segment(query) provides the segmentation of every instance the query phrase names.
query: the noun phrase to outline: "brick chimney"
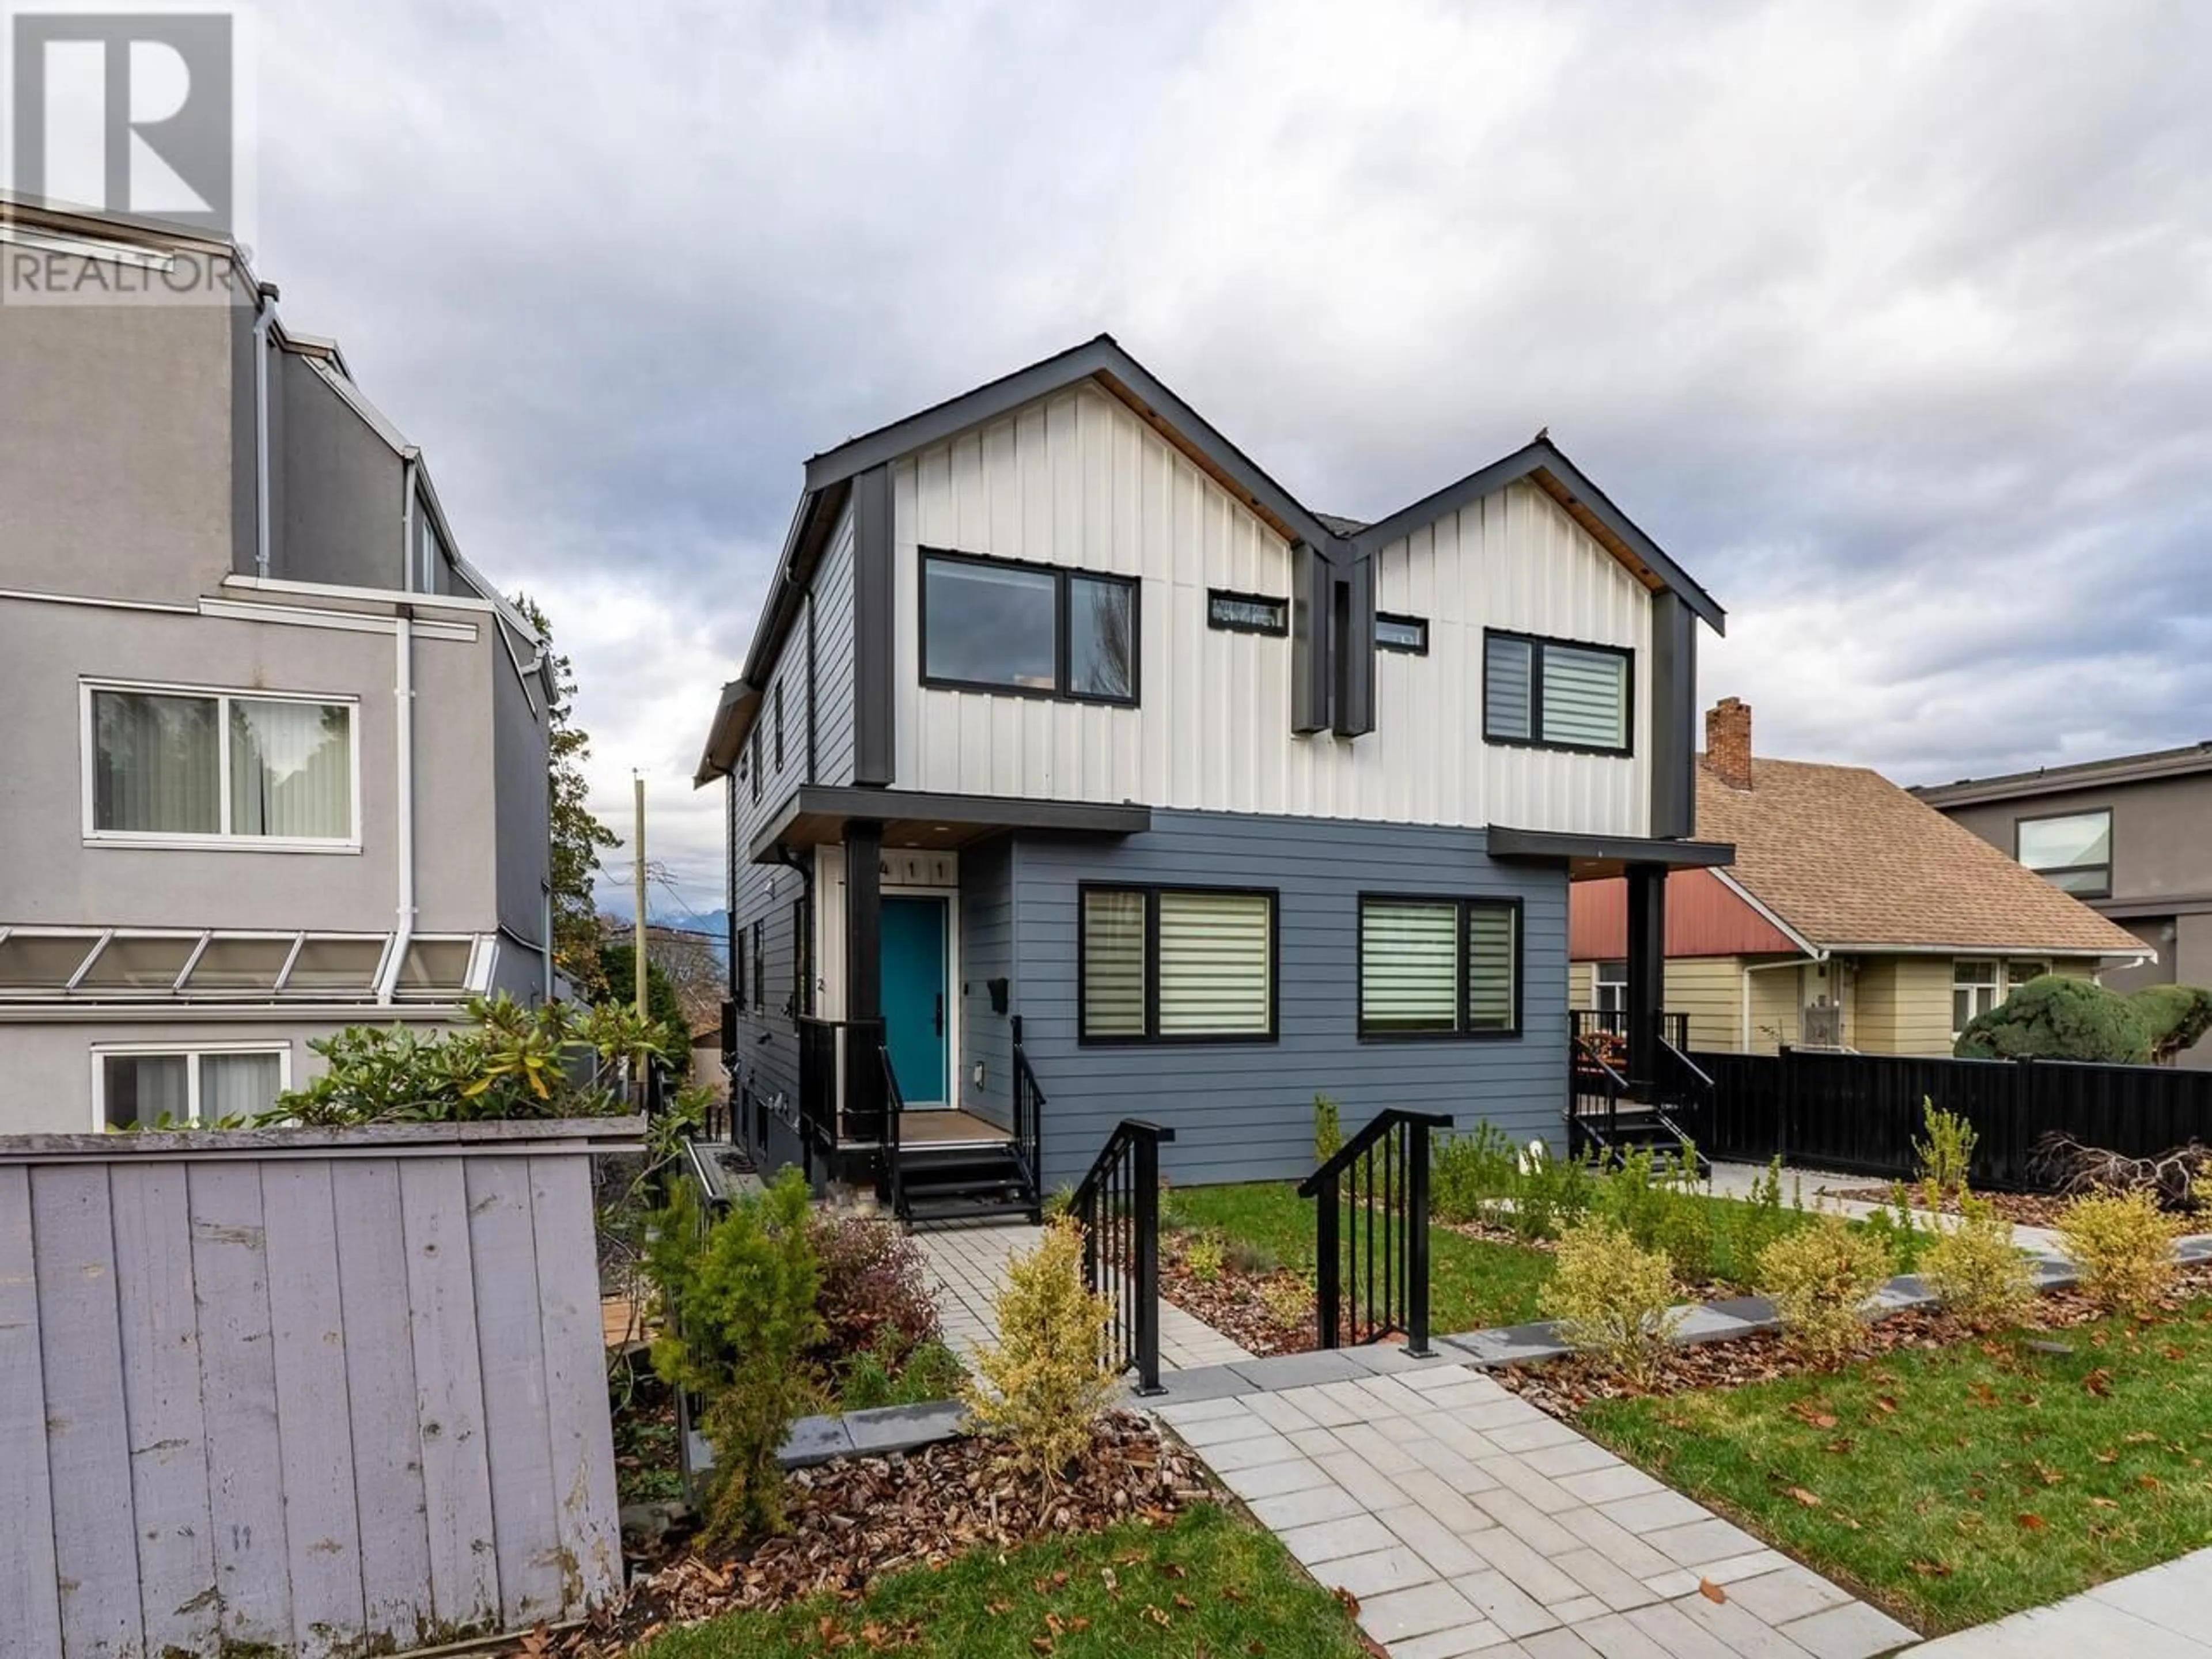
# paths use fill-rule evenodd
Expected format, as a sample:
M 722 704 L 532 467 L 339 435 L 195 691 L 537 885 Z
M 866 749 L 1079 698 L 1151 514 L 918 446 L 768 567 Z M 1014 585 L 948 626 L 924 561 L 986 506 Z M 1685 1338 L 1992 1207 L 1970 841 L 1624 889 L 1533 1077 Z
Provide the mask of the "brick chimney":
M 1718 780 L 1731 789 L 1747 791 L 1753 787 L 1752 708 L 1734 696 L 1723 698 L 1705 716 L 1705 766 Z

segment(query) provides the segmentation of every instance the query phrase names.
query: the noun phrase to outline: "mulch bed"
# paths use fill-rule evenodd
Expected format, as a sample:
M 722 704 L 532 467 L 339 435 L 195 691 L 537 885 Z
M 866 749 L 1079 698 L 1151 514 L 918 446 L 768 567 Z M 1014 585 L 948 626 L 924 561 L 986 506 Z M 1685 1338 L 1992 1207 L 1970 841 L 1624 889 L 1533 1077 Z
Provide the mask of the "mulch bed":
M 1006 1548 L 1043 1535 L 1091 1533 L 1132 1518 L 1158 1524 L 1209 1491 L 1189 1454 L 1164 1441 L 1144 1417 L 1117 1411 L 1101 1419 L 1091 1447 L 1077 1460 L 1072 1479 L 1053 1488 L 1008 1466 L 1002 1444 L 967 1437 L 902 1455 L 840 1460 L 789 1476 L 787 1533 L 729 1549 L 680 1543 L 660 1565 L 638 1576 L 623 1599 L 574 1631 L 518 1644 L 509 1654 L 612 1659 L 664 1629 L 738 1610 L 773 1609 L 824 1591 L 854 1599 L 878 1577 L 908 1568 L 933 1567 L 978 1547 Z
M 2056 1227 L 2058 1215 L 2071 1200 L 2066 1197 L 2045 1194 L 1990 1193 L 1976 1191 L 1975 1197 L 1989 1200 L 2001 1217 L 2013 1224 L 2047 1229 Z M 1822 1189 L 1821 1196 L 1884 1206 L 1893 1203 L 1893 1191 L 1888 1187 L 1870 1186 Z M 1925 1211 L 1929 1208 L 1922 1188 L 1908 1186 L 1907 1197 L 1913 1210 Z M 1940 1212 L 1952 1214 L 1960 1212 L 1955 1195 L 1945 1195 Z
M 1198 1280 L 1180 1261 L 1165 1253 L 1160 1267 L 1160 1291 L 1163 1297 L 1259 1357 L 1307 1352 L 1315 1349 L 1316 1331 L 1311 1294 L 1297 1274 L 1284 1271 L 1267 1275 L 1246 1274 L 1227 1267 L 1212 1281 Z M 1286 1323 L 1271 1310 L 1262 1291 L 1271 1285 L 1295 1290 L 1304 1299 L 1306 1312 L 1297 1324 Z
M 1804 1360 L 1791 1351 L 1779 1334 L 1759 1333 L 1751 1336 L 1669 1348 L 1659 1362 L 1656 1380 L 1649 1386 L 1631 1385 L 1581 1356 L 1495 1370 L 1492 1376 L 1554 1416 L 1571 1421 L 1592 1401 L 1672 1395 L 1692 1390 L 1729 1388 L 1833 1369 Z M 1846 1364 L 1909 1349 L 1936 1349 L 1986 1339 L 1986 1335 L 1951 1314 L 1932 1308 L 1896 1312 L 1863 1326 L 1860 1342 L 1845 1361 Z M 2029 1326 L 2057 1332 L 2104 1317 L 2104 1310 L 2071 1288 L 2039 1295 Z M 2212 1293 L 2212 1265 L 2190 1265 L 2179 1270 L 2170 1303 Z

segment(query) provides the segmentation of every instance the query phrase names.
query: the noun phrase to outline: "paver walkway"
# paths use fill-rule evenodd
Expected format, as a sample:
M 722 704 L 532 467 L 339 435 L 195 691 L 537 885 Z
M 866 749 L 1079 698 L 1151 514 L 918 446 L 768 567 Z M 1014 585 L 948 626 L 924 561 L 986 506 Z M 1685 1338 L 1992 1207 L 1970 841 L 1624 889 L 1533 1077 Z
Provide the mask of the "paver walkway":
M 2203 1550 L 2150 1570 L 2128 1576 L 2044 1608 L 2030 1610 L 1912 1649 L 1913 1659 L 2045 1659 L 2056 1656 L 2125 1656 L 2127 1659 L 2204 1659 L 2212 1650 L 2212 1550 Z
M 1448 1659 L 1474 1653 L 1545 1659 L 1732 1659 L 1735 1655 L 1869 1659 L 1913 1643 L 1914 1633 L 1627 1463 L 1475 1370 L 1449 1365 L 1164 1407 L 1160 1414 L 1324 1585 L 1346 1589 L 1360 1600 L 1359 1623 L 1397 1659 Z
M 932 1228 L 913 1235 L 924 1256 L 947 1344 L 966 1358 L 980 1343 L 995 1336 L 992 1301 L 1004 1281 L 1007 1261 L 1015 1252 L 1033 1248 L 1042 1236 L 1042 1229 L 1024 1224 Z M 1164 1300 L 1159 1306 L 1163 1368 L 1183 1370 L 1252 1359 L 1250 1352 L 1185 1311 Z

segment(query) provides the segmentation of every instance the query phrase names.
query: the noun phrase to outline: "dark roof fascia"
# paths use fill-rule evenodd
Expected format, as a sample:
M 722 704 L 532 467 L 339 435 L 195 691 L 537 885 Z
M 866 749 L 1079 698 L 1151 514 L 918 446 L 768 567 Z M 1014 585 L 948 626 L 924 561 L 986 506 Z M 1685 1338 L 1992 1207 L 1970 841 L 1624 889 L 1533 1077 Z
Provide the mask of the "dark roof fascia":
M 1261 468 L 1127 352 L 1110 335 L 1104 334 L 817 455 L 807 463 L 806 484 L 810 490 L 822 489 L 927 447 L 1085 379 L 1104 375 L 1182 435 L 1251 498 L 1320 550 L 1333 563 L 1348 562 L 1349 546 Z
M 968 829 L 1124 836 L 1149 830 L 1153 817 L 1150 805 L 940 793 L 865 787 L 801 784 L 768 819 L 747 850 L 750 861 L 759 862 L 786 836 L 794 821 L 804 817 L 823 817 L 884 823 L 923 821 Z
M 745 732 L 760 702 L 760 690 L 742 678 L 724 684 L 694 780 L 695 787 L 701 787 L 730 773 L 743 746 Z
M 1371 556 L 1386 545 L 1460 507 L 1537 472 L 1546 473 L 1626 544 L 1698 616 L 1717 633 L 1725 633 L 1725 612 L 1710 595 L 1623 513 L 1548 440 L 1538 440 L 1367 527 L 1352 539 L 1361 556 Z
M 1717 867 L 1732 864 L 1735 852 L 1734 844 L 1631 836 L 1594 836 L 1566 832 L 1531 830 L 1492 824 L 1486 831 L 1486 849 L 1491 858 L 1511 861 L 1553 861 L 1575 858 L 1681 868 Z
M 2212 742 L 2185 750 L 2157 751 L 1981 779 L 1963 779 L 1952 783 L 1917 786 L 1910 792 L 1930 806 L 1946 808 L 2054 794 L 2089 792 L 2104 787 L 2212 772 Z

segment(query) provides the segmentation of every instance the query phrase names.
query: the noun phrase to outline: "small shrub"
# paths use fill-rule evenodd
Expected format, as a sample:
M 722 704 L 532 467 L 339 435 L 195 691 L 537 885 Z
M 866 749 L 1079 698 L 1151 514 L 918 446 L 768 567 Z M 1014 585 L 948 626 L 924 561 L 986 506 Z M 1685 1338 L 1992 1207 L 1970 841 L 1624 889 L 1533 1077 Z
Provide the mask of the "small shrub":
M 1601 1217 L 1586 1217 L 1568 1226 L 1560 1236 L 1554 1273 L 1542 1292 L 1545 1312 L 1559 1322 L 1564 1340 L 1635 1384 L 1648 1383 L 1680 1316 L 1672 1311 L 1675 1285 L 1670 1265 L 1662 1253 L 1640 1249 L 1621 1226 Z
M 1790 1231 L 1796 1216 L 1802 1213 L 1802 1194 L 1785 1205 L 1783 1194 L 1782 1160 L 1778 1154 L 1772 1159 L 1765 1175 L 1755 1181 L 1747 1199 L 1727 1208 L 1723 1212 L 1728 1218 L 1727 1244 L 1732 1273 L 1747 1280 L 1757 1272 L 1757 1264 L 1766 1248 Z
M 1892 1274 L 1893 1259 L 1887 1242 L 1874 1234 L 1851 1228 L 1840 1215 L 1825 1214 L 1767 1246 L 1759 1260 L 1758 1288 L 1776 1303 L 1782 1319 L 1785 1340 L 1802 1354 L 1820 1363 L 1834 1363 L 1847 1355 L 1858 1338 L 1860 1310 Z
M 1260 1295 L 1262 1308 L 1272 1322 L 1291 1329 L 1314 1328 L 1316 1319 L 1316 1293 L 1311 1283 L 1285 1273 L 1272 1279 L 1261 1286 Z
M 1182 1263 L 1194 1279 L 1203 1284 L 1213 1284 L 1221 1279 L 1226 1258 L 1225 1244 L 1219 1233 L 1208 1231 L 1192 1235 L 1184 1241 L 1182 1249 Z
M 1237 1237 L 1228 1241 L 1224 1258 L 1227 1267 L 1242 1276 L 1264 1279 L 1279 1272 L 1281 1262 L 1276 1253 L 1262 1242 Z
M 1325 1164 L 1342 1148 L 1343 1141 L 1339 1109 L 1336 1103 L 1325 1094 L 1316 1093 L 1314 1101 L 1314 1147 L 1316 1165 Z
M 1717 1252 L 1717 1237 L 1711 1207 L 1694 1194 L 1677 1192 L 1669 1195 L 1669 1202 L 1662 1215 L 1653 1243 L 1668 1257 L 1677 1275 L 1686 1281 L 1701 1282 L 1713 1278 Z
M 810 1240 L 820 1266 L 821 1290 L 818 1308 L 824 1326 L 823 1351 L 816 1357 L 830 1366 L 864 1351 L 875 1350 L 895 1374 L 910 1352 L 940 1334 L 939 1314 L 927 1287 L 921 1249 L 910 1236 L 894 1221 L 878 1217 L 821 1213 L 810 1224 Z
M 2127 1064 L 2148 1064 L 2153 1056 L 2152 1034 L 2143 1010 L 2127 997 L 2087 981 L 2049 974 L 2031 981 L 1999 1006 L 1975 1018 L 1961 1032 L 1954 1050 L 1960 1059 L 2012 1059 L 2027 1057 Z
M 1515 1189 L 1515 1150 L 1498 1127 L 1485 1120 L 1473 1133 L 1436 1139 L 1431 1153 L 1431 1206 L 1435 1217 L 1451 1223 L 1488 1220 Z
M 2140 1191 L 2077 1199 L 2062 1212 L 2056 1225 L 2066 1253 L 2079 1267 L 2082 1291 L 2107 1310 L 2147 1315 L 2171 1286 L 2175 1271 L 2172 1251 L 2174 1227 L 2149 1193 Z
M 1923 1097 L 1923 1121 L 1928 1139 L 1912 1140 L 1917 1179 L 1940 1196 L 1966 1192 L 1978 1133 L 1963 1115 L 1936 1108 L 1930 1097 Z
M 1018 1463 L 1048 1483 L 1058 1482 L 1073 1459 L 1091 1444 L 1094 1423 L 1113 1395 L 1116 1380 L 1104 1360 L 1103 1336 L 1113 1315 L 1109 1302 L 1087 1290 L 1083 1275 L 1084 1233 L 1079 1225 L 1065 1218 L 1048 1225 L 1036 1247 L 1010 1260 L 1006 1281 L 994 1299 L 999 1340 L 982 1347 L 975 1357 L 977 1376 L 967 1382 L 962 1395 L 980 1425 L 1011 1442 Z
M 762 1194 L 734 1201 L 702 1237 L 696 1205 L 684 1185 L 661 1220 L 647 1262 L 667 1316 L 651 1356 L 662 1378 L 703 1397 L 702 1430 L 715 1453 L 714 1474 L 707 1516 L 708 1534 L 725 1541 L 782 1527 L 782 1477 L 775 1458 L 793 1419 L 815 1405 L 818 1392 L 805 1357 L 819 1343 L 823 1328 L 816 1310 L 821 1273 L 810 1240 L 808 1184 L 793 1169 Z
M 1557 1237 L 1587 1215 L 1593 1203 L 1596 1182 L 1587 1163 L 1580 1159 L 1553 1158 L 1533 1148 L 1517 1160 L 1512 1191 L 1512 1209 L 1508 1218 L 1516 1236 L 1528 1241 Z
M 2031 1263 L 2013 1244 L 2010 1226 L 1989 1200 L 1961 1191 L 1960 1215 L 1949 1218 L 1930 1214 L 1931 1234 L 1921 1253 L 1917 1270 L 1944 1307 L 1980 1330 L 2019 1322 L 2033 1302 L 2035 1280 Z M 1931 1187 L 1929 1196 L 1932 1212 L 1936 1195 Z

